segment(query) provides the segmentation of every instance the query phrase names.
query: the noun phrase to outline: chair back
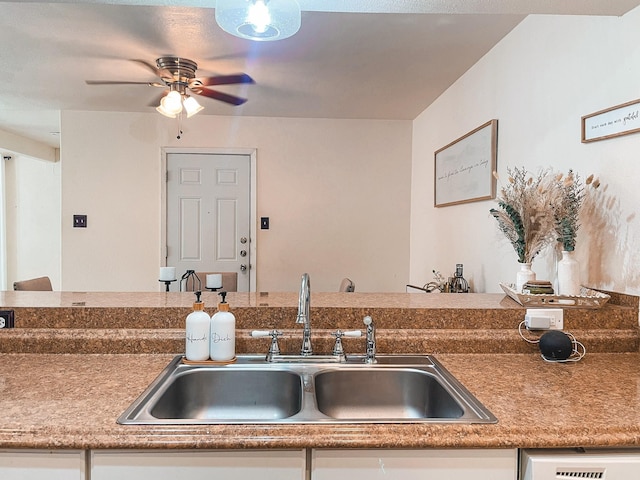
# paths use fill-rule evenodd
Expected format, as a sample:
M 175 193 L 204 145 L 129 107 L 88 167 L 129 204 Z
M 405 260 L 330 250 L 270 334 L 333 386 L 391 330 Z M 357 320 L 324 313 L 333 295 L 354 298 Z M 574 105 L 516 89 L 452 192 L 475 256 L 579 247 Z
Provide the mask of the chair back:
M 14 282 L 13 287 L 15 291 L 51 291 L 53 290 L 51 282 L 48 276 L 40 277 L 37 278 Z
M 339 292 L 354 292 L 355 290 L 355 285 L 353 281 L 352 281 L 348 278 L 344 278 L 341 283 L 339 288 Z

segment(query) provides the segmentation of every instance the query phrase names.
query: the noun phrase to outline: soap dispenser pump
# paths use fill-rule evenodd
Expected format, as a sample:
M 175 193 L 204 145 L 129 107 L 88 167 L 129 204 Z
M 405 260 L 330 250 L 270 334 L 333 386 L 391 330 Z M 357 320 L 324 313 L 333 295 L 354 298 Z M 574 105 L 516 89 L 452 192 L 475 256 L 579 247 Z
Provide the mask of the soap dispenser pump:
M 218 312 L 211 317 L 210 342 L 210 355 L 212 360 L 217 361 L 233 361 L 235 358 L 235 317 L 229 310 L 229 305 L 226 301 L 226 296 L 227 292 L 222 291 L 218 293 L 222 299 L 218 306 Z
M 209 359 L 209 353 L 210 317 L 204 310 L 204 304 L 200 299 L 201 292 L 195 292 L 196 297 L 196 301 L 193 305 L 193 311 L 186 317 L 186 339 L 185 356 L 188 361 L 204 361 Z

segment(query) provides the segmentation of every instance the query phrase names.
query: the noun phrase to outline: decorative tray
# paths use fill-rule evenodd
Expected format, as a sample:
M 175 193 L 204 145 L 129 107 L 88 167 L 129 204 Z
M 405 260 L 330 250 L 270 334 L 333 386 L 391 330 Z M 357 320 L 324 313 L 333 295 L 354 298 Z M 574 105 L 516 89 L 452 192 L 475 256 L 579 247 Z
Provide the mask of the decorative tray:
M 581 286 L 581 295 L 575 296 L 548 294 L 536 294 L 520 293 L 516 291 L 513 284 L 500 283 L 501 287 L 507 296 L 511 298 L 521 305 L 529 307 L 563 307 L 598 308 L 606 304 L 610 298 L 610 295 Z

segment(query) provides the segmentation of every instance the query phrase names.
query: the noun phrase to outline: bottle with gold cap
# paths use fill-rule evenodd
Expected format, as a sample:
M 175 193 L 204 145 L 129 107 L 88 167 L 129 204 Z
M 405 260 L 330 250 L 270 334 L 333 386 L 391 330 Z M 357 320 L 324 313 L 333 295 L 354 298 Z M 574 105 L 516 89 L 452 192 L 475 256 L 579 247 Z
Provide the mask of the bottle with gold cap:
M 200 299 L 201 292 L 195 292 L 196 297 L 196 301 L 193 305 L 193 311 L 186 317 L 186 339 L 185 356 L 187 360 L 194 361 L 204 361 L 209 359 L 209 353 L 210 317 L 204 310 L 204 304 Z
M 227 292 L 223 291 L 218 293 L 222 297 L 222 301 L 218 305 L 218 311 L 211 317 L 210 340 L 210 356 L 213 361 L 232 361 L 235 357 L 235 317 L 229 310 L 229 304 L 225 301 Z

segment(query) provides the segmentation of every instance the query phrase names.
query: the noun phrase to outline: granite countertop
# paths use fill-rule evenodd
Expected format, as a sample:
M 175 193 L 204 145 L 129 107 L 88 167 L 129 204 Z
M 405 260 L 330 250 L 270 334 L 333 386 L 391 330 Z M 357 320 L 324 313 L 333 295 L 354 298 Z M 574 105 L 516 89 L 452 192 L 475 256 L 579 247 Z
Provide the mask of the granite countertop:
M 334 339 L 331 334 L 337 330 L 363 329 L 363 316 L 371 315 L 376 325 L 379 350 L 385 352 L 420 353 L 526 353 L 535 350 L 520 338 L 517 327 L 524 317 L 525 308 L 503 294 L 346 293 L 319 292 L 312 294 L 311 311 L 315 350 L 330 352 Z M 187 292 L 152 293 L 84 292 L 0 292 L 0 308 L 14 309 L 16 328 L 0 331 L 0 353 L 180 353 L 184 347 L 184 319 L 192 309 L 194 295 Z M 243 352 L 263 352 L 267 347 L 265 340 L 251 338 L 251 329 L 276 329 L 286 334 L 281 340 L 282 351 L 294 351 L 299 348 L 300 326 L 295 323 L 299 295 L 293 292 L 247 293 L 229 292 L 228 300 L 236 317 L 237 350 Z M 566 308 L 563 326 L 587 344 L 590 352 L 623 352 L 639 350 L 638 317 L 638 298 L 613 293 L 610 302 L 600 309 Z M 353 339 L 345 347 L 348 352 L 364 351 L 364 339 Z M 205 291 L 206 312 L 215 312 L 216 295 Z
M 195 298 L 193 292 L 81 292 L 57 291 L 0 291 L 0 305 L 9 307 L 40 308 L 66 308 L 75 307 L 132 309 L 137 308 L 191 308 Z M 503 294 L 467 294 L 451 295 L 391 293 L 364 293 L 318 292 L 313 291 L 311 299 L 313 307 L 409 309 L 423 308 L 436 309 L 471 309 L 494 308 L 498 302 L 504 310 L 516 308 L 519 306 Z M 232 308 L 279 307 L 297 308 L 299 294 L 295 292 L 228 292 L 226 299 Z M 220 298 L 215 292 L 202 292 L 202 300 L 209 309 L 214 309 Z
M 588 353 L 579 363 L 551 364 L 542 360 L 536 346 L 523 341 L 517 330 L 526 310 L 511 299 L 499 294 L 438 295 L 416 294 L 314 293 L 311 300 L 315 352 L 331 351 L 334 330 L 362 328 L 362 315 L 371 314 L 375 320 L 379 353 L 431 353 L 499 419 L 497 424 L 383 424 L 148 426 L 117 425 L 116 420 L 176 355 L 184 351 L 184 317 L 191 311 L 192 293 L 0 292 L 0 308 L 15 310 L 15 328 L 0 330 L 0 412 L 0 448 L 378 448 L 545 448 L 580 446 L 615 447 L 640 445 L 640 336 L 638 328 L 639 297 L 611 293 L 611 301 L 601 309 L 567 308 L 564 312 L 564 327 L 586 345 Z M 287 337 L 280 343 L 284 353 L 299 350 L 301 332 L 295 322 L 297 293 L 231 293 L 228 298 L 236 315 L 237 352 L 266 352 L 268 341 L 250 338 L 251 329 L 283 329 Z M 363 339 L 352 339 L 344 346 L 347 352 L 364 352 Z M 205 295 L 209 313 L 213 313 L 214 295 Z
M 580 362 L 572 364 L 552 364 L 545 362 L 537 354 L 440 354 L 435 356 L 499 419 L 497 424 L 460 425 L 456 424 L 232 425 L 151 427 L 117 425 L 116 419 L 174 357 L 168 354 L 1 354 L 4 367 L 0 375 L 0 410 L 3 414 L 0 430 L 0 448 L 288 448 L 507 448 L 589 446 L 612 447 L 640 445 L 640 357 L 637 352 L 613 354 L 589 354 Z

